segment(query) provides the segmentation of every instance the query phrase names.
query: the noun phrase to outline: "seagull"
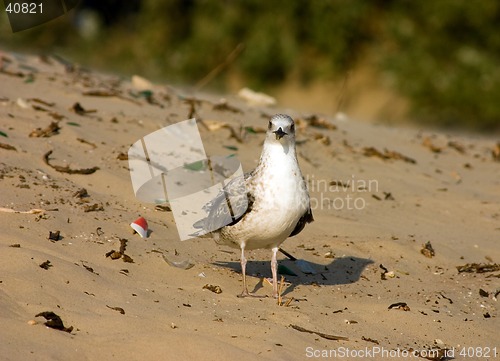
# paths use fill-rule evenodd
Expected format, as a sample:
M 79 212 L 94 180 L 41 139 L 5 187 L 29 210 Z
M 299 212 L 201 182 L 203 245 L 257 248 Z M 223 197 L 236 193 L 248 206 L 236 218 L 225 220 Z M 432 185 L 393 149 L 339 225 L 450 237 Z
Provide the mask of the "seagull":
M 313 221 L 308 190 L 297 160 L 294 121 L 289 115 L 277 114 L 270 119 L 262 151 L 258 165 L 254 170 L 244 175 L 243 179 L 235 179 L 227 184 L 221 193 L 204 208 L 208 212 L 208 216 L 194 224 L 195 228 L 215 230 L 209 233 L 217 243 L 241 249 L 241 266 L 243 278 L 243 290 L 239 297 L 256 296 L 248 291 L 246 279 L 246 265 L 245 250 L 264 249 L 272 249 L 271 267 L 273 282 L 273 297 L 278 298 L 277 261 L 277 253 L 282 243 L 289 237 L 295 236 L 303 230 L 306 224 Z M 220 222 L 227 218 L 228 209 L 227 204 L 228 195 L 241 202 L 243 194 L 246 210 L 235 215 L 229 205 L 229 211 L 231 215 L 230 224 Z

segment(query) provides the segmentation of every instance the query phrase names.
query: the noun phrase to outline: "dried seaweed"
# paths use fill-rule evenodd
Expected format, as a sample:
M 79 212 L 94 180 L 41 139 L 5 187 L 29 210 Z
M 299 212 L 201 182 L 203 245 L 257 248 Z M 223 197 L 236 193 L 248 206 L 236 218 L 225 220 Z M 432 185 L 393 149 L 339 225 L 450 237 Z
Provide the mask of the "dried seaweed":
M 47 320 L 44 324 L 48 327 L 70 333 L 73 331 L 73 326 L 66 328 L 63 323 L 62 319 L 58 315 L 51 311 L 46 311 L 44 312 L 39 313 L 34 317 L 43 317 Z
M 46 260 L 46 261 L 40 264 L 39 267 L 43 269 L 48 270 L 51 266 L 52 268 L 52 265 L 50 261 L 51 260 Z
M 0 148 L 8 150 L 12 150 L 17 151 L 17 150 L 14 146 L 4 143 L 0 143 Z
M 85 205 L 84 208 L 84 212 L 89 212 L 104 211 L 102 204 L 95 203 L 91 205 Z
M 467 272 L 468 273 L 480 273 L 495 272 L 500 270 L 500 264 L 487 264 L 469 263 L 462 266 L 458 266 L 456 267 L 459 273 Z
M 98 147 L 93 143 L 86 140 L 82 138 L 76 138 L 78 139 L 76 140 L 80 142 L 88 145 L 95 149 L 96 148 Z
M 429 258 L 432 258 L 435 254 L 435 252 L 430 242 L 430 240 L 423 245 L 421 250 L 420 253 Z
M 387 280 L 386 276 L 389 271 L 383 264 L 380 264 L 379 267 L 384 271 L 381 274 L 381 280 Z
M 207 284 L 202 287 L 203 289 L 207 289 L 217 294 L 223 293 L 222 292 L 222 290 L 220 286 L 216 285 L 211 285 Z
M 86 174 L 84 175 L 92 174 L 96 171 L 99 170 L 99 167 L 86 168 L 78 169 L 72 169 L 68 166 L 64 166 L 54 165 L 50 164 L 49 158 L 50 156 L 53 152 L 54 151 L 50 150 L 43 156 L 44 162 L 49 166 L 55 170 L 62 173 L 75 174 Z
M 120 152 L 117 157 L 118 160 L 128 160 L 128 154 L 121 152 Z
M 379 341 L 375 339 L 370 338 L 363 336 L 362 335 L 361 339 L 368 342 L 374 343 L 378 345 L 379 343 Z
M 120 247 L 119 251 L 112 250 L 106 253 L 105 256 L 110 258 L 113 260 L 119 259 L 121 258 L 124 262 L 129 263 L 134 263 L 134 261 L 131 257 L 126 254 L 125 253 L 126 249 L 126 245 L 128 240 L 124 238 L 120 238 Z
M 71 110 L 75 112 L 76 114 L 84 116 L 84 115 L 97 112 L 98 111 L 94 109 L 90 110 L 87 110 L 84 108 L 82 106 L 79 102 L 76 102 L 71 108 Z
M 332 335 L 320 332 L 309 330 L 297 325 L 291 324 L 289 326 L 298 331 L 303 332 L 314 334 L 315 334 L 323 338 L 330 340 L 348 340 L 348 338 L 347 337 Z
M 71 196 L 78 198 L 83 199 L 81 198 L 89 197 L 89 195 L 86 189 L 84 188 L 82 188 L 78 190 Z
M 465 154 L 466 153 L 465 148 L 463 145 L 455 141 L 449 141 L 447 145 L 449 147 L 454 149 L 461 154 Z
M 392 304 L 388 307 L 389 311 L 391 309 L 396 309 L 406 311 L 410 311 L 410 307 L 404 302 L 397 302 Z
M 390 151 L 386 149 L 384 149 L 384 153 L 380 152 L 380 151 L 373 147 L 367 147 L 363 148 L 363 154 L 368 157 L 376 157 L 380 158 L 384 160 L 391 160 L 389 159 L 397 160 L 401 160 L 411 164 L 417 164 L 416 160 L 415 160 L 400 153 L 395 151 Z
M 434 153 L 441 153 L 442 149 L 442 148 L 437 146 L 433 144 L 431 138 L 429 137 L 425 137 L 422 143 L 422 144 L 425 148 L 426 147 Z
M 226 99 L 221 99 L 219 102 L 213 105 L 213 110 L 224 111 L 229 111 L 235 113 L 243 113 L 242 110 L 233 106 L 229 105 Z
M 112 307 L 108 305 L 106 305 L 106 307 L 115 311 L 117 311 L 121 314 L 124 315 L 125 313 L 124 309 L 120 307 Z
M 61 239 L 60 232 L 61 231 L 54 231 L 56 232 L 49 231 L 49 235 L 48 239 L 52 241 L 59 241 Z
M 43 129 L 39 128 L 37 128 L 30 133 L 28 137 L 50 137 L 59 133 L 60 128 L 59 126 L 59 122 L 55 121 L 57 122 L 51 122 L 50 125 Z

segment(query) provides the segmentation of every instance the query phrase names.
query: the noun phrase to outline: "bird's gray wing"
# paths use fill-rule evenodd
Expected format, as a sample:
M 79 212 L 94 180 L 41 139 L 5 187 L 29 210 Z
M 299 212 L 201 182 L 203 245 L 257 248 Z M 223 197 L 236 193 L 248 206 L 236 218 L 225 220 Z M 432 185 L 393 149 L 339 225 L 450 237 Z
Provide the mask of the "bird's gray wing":
M 307 223 L 310 223 L 314 221 L 313 215 L 312 212 L 310 205 L 310 199 L 309 202 L 308 208 L 306 211 L 299 220 L 296 225 L 294 229 L 289 236 L 290 237 L 294 236 L 300 233 L 304 228 Z M 303 177 L 303 187 L 307 189 L 305 180 Z
M 311 208 L 309 207 L 302 217 L 299 220 L 296 225 L 294 230 L 293 230 L 289 236 L 290 237 L 294 236 L 301 232 L 304 228 L 307 223 L 310 223 L 314 221 L 314 220 Z
M 215 198 L 204 206 L 203 209 L 208 212 L 208 216 L 194 223 L 193 227 L 208 232 L 213 232 L 225 226 L 230 226 L 239 222 L 252 208 L 254 198 L 251 189 L 247 186 L 254 172 L 250 172 L 241 177 L 235 178 L 229 182 Z

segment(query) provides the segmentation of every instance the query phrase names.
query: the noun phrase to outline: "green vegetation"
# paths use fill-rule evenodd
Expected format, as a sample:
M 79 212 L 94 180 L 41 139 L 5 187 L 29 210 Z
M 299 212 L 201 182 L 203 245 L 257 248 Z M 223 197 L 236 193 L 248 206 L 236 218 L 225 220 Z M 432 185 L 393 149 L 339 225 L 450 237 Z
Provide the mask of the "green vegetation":
M 359 65 L 374 67 L 382 83 L 407 98 L 412 106 L 412 117 L 417 121 L 448 127 L 459 127 L 485 131 L 500 130 L 500 118 L 500 4 L 499 0 L 448 0 L 426 1 L 402 0 L 285 0 L 209 1 L 142 0 L 137 10 L 91 32 L 78 31 L 72 24 L 77 18 L 65 17 L 38 28 L 9 36 L 1 45 L 34 44 L 40 49 L 61 51 L 90 65 L 129 73 L 136 72 L 149 77 L 160 77 L 170 81 L 194 84 L 216 67 L 241 43 L 245 49 L 224 73 L 211 86 L 223 87 L 227 74 L 235 74 L 244 78 L 249 85 L 265 90 L 266 85 L 284 82 L 293 76 L 305 83 L 325 79 L 342 79 L 348 71 L 355 71 Z M 3 32 L 7 32 L 5 24 L 0 24 Z

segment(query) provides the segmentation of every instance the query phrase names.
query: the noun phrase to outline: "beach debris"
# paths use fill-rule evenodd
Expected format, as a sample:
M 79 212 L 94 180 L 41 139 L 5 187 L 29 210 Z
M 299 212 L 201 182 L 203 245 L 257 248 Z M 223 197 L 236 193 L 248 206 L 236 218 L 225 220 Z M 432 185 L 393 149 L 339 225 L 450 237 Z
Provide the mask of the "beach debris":
M 54 165 L 50 164 L 49 158 L 53 151 L 51 150 L 44 154 L 43 158 L 45 163 L 52 168 L 57 171 L 62 173 L 75 174 L 92 174 L 96 171 L 99 170 L 99 167 L 86 168 L 78 169 L 72 169 L 68 166 L 64 166 Z
M 429 137 L 425 137 L 423 140 L 422 145 L 430 150 L 434 153 L 441 153 L 442 149 L 442 148 L 437 146 L 433 144 L 431 138 Z
M 68 327 L 68 328 L 64 326 L 62 319 L 58 315 L 51 311 L 46 311 L 44 312 L 39 313 L 34 317 L 44 317 L 47 321 L 44 323 L 47 327 L 63 331 L 70 333 L 73 331 L 73 326 Z
M 496 161 L 500 162 L 500 142 L 498 142 L 493 148 L 491 153 L 492 155 L 493 160 Z
M 77 142 L 78 141 L 81 143 L 86 144 L 90 146 L 94 149 L 97 148 L 96 144 L 93 143 L 86 140 L 82 138 L 77 138 Z
M 133 75 L 131 78 L 131 82 L 133 86 L 135 89 L 140 91 L 153 89 L 153 84 L 147 79 L 138 75 Z
M 389 271 L 383 264 L 380 264 L 379 267 L 384 271 L 381 274 L 381 280 L 387 280 L 387 278 L 394 278 L 395 276 L 395 275 L 393 271 Z
M 335 258 L 335 253 L 333 251 L 329 251 L 325 253 L 324 256 L 326 258 L 332 259 Z
M 7 133 L 6 133 L 2 131 L 0 131 L 0 136 L 8 138 L 8 137 Z
M 88 271 L 91 273 L 96 274 L 94 275 L 99 275 L 99 273 L 95 272 L 93 268 L 89 266 L 88 267 L 85 263 L 85 261 L 80 261 L 82 262 L 82 266 Z
M 167 257 L 167 255 L 163 254 L 162 255 L 162 256 L 165 262 L 171 266 L 174 267 L 186 270 L 191 268 L 196 264 L 190 259 L 188 259 L 180 261 L 175 261 Z
M 117 157 L 118 160 L 128 160 L 128 154 L 123 152 L 120 152 Z
M 13 209 L 0 207 L 0 212 L 8 213 L 12 213 L 31 214 L 36 214 L 45 213 L 46 211 L 47 210 L 39 209 L 32 209 L 28 211 L 17 211 Z
M 51 102 L 45 101 L 39 98 L 32 98 L 28 100 L 48 107 L 52 107 L 56 104 L 53 102 Z
M 29 108 L 29 104 L 26 100 L 22 98 L 18 98 L 16 102 L 16 103 L 19 107 L 23 109 L 27 109 Z
M 40 264 L 39 267 L 45 270 L 47 270 L 51 267 L 54 265 L 52 265 L 50 260 L 46 260 L 46 261 Z
M 95 203 L 91 205 L 84 205 L 84 212 L 105 211 L 104 210 L 104 206 L 103 208 L 102 204 Z
M 111 258 L 113 260 L 114 260 L 118 259 L 122 257 L 122 254 L 120 252 L 113 250 L 111 250 L 105 254 L 105 256 Z
M 17 151 L 17 150 L 14 146 L 4 143 L 0 143 L 0 148 L 7 150 L 12 150 Z
M 399 302 L 391 304 L 388 308 L 388 310 L 392 309 L 396 309 L 406 311 L 410 311 L 410 307 L 408 306 L 406 302 Z
M 76 198 L 82 199 L 83 198 L 89 197 L 88 191 L 84 188 L 81 188 L 71 195 Z
M 48 239 L 52 241 L 59 241 L 61 239 L 60 235 L 60 231 L 54 231 L 56 232 L 49 231 L 49 235 Z
M 344 323 L 349 324 L 357 324 L 358 322 L 359 321 L 345 319 L 344 322 Z
M 121 314 L 123 315 L 125 314 L 125 310 L 123 308 L 119 307 L 114 307 L 107 305 L 106 306 L 106 307 L 112 310 L 117 311 Z
M 443 292 L 439 292 L 439 295 L 445 299 L 451 304 L 453 304 L 453 300 L 445 295 L 444 296 Z
M 277 103 L 276 99 L 264 93 L 255 91 L 246 87 L 244 87 L 238 91 L 238 97 L 246 101 L 248 104 L 256 106 L 271 106 Z
M 65 124 L 76 127 L 80 127 L 81 125 L 79 123 L 75 122 L 68 122 Z
M 479 295 L 482 297 L 489 297 L 489 292 L 486 291 L 480 288 L 479 291 Z
M 456 266 L 457 269 L 459 273 L 467 272 L 468 273 L 483 273 L 500 271 L 500 264 L 484 264 L 472 263 L 468 263 L 462 266 Z
M 8 247 L 15 248 L 21 248 L 21 245 L 17 243 L 15 244 L 8 245 L 10 246 Z
M 120 242 L 120 246 L 119 251 L 113 250 L 110 251 L 105 254 L 105 256 L 110 258 L 113 260 L 120 259 L 120 258 L 125 262 L 130 263 L 134 263 L 133 259 L 125 253 L 128 240 L 124 238 L 120 238 L 119 240 Z
M 231 132 L 229 138 L 233 138 L 239 143 L 243 143 L 245 134 L 247 133 L 246 128 L 245 128 L 240 125 L 239 129 L 237 130 L 232 126 L 229 124 L 225 122 L 214 120 L 204 120 L 202 124 L 210 131 L 216 131 L 222 129 L 227 129 Z
M 235 113 L 243 113 L 242 110 L 233 106 L 229 105 L 227 99 L 223 98 L 221 98 L 218 102 L 213 105 L 213 110 L 224 111 L 229 111 Z
M 315 334 L 323 338 L 330 340 L 348 340 L 348 338 L 347 337 L 334 335 L 324 333 L 315 331 L 309 330 L 300 326 L 292 324 L 288 326 L 300 332 Z
M 331 143 L 331 141 L 329 137 L 323 134 L 318 132 L 313 134 L 314 139 L 319 142 L 326 146 L 330 145 Z
M 77 102 L 73 104 L 73 106 L 69 109 L 71 110 L 77 114 L 83 116 L 90 113 L 94 113 L 98 111 L 94 109 L 88 110 L 87 110 L 78 102 Z
M 455 141 L 449 141 L 447 145 L 449 147 L 454 149 L 461 154 L 465 154 L 465 146 Z
M 435 252 L 430 242 L 430 240 L 423 245 L 421 250 L 420 253 L 429 258 L 432 258 L 435 254 Z
M 62 129 L 59 127 L 59 123 L 60 122 L 56 121 L 55 122 L 51 122 L 45 129 L 37 128 L 30 133 L 28 137 L 50 137 L 54 135 L 59 134 L 59 130 Z
M 318 128 L 332 130 L 336 130 L 337 126 L 326 119 L 326 118 L 318 116 L 313 114 L 314 115 L 305 116 L 300 119 L 299 124 L 301 120 L 305 121 L 308 126 L 310 126 Z
M 47 114 L 52 117 L 54 120 L 59 121 L 67 117 L 65 117 L 65 116 L 54 111 L 50 112 Z
M 206 284 L 201 288 L 203 289 L 207 289 L 217 294 L 223 293 L 221 287 L 217 285 Z
M 82 95 L 87 96 L 108 97 L 120 96 L 118 95 L 120 95 L 118 91 L 114 90 L 100 89 L 96 89 L 92 90 L 89 90 L 82 92 Z
M 145 218 L 141 217 L 140 217 L 133 221 L 130 225 L 135 232 L 133 233 L 138 233 L 141 237 L 142 238 L 147 238 L 148 234 L 148 224 Z
M 157 204 L 154 209 L 157 211 L 166 212 L 171 212 L 172 210 L 170 206 L 166 204 Z
M 373 343 L 378 345 L 379 343 L 379 341 L 375 339 L 370 338 L 363 336 L 360 338 L 365 341 Z
M 373 147 L 367 147 L 363 148 L 363 154 L 368 157 L 377 157 L 384 160 L 390 160 L 388 159 L 397 160 L 401 160 L 411 164 L 417 164 L 416 160 L 415 160 L 400 153 L 395 151 L 391 151 L 386 149 L 384 149 L 384 154 L 380 151 Z

